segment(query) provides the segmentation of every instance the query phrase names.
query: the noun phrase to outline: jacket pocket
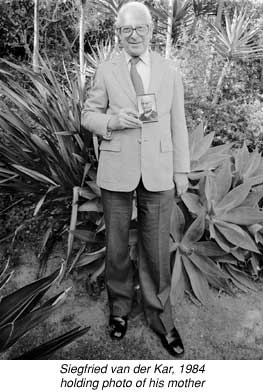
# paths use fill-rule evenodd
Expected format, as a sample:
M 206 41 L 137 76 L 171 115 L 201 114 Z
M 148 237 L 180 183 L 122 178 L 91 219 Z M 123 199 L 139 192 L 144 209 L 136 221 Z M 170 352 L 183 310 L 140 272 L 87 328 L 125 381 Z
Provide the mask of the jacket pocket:
M 173 145 L 171 139 L 161 139 L 160 142 L 160 148 L 161 152 L 168 152 L 173 151 Z
M 100 150 L 103 151 L 111 151 L 120 152 L 121 150 L 121 145 L 120 141 L 107 141 L 103 140 L 100 145 Z

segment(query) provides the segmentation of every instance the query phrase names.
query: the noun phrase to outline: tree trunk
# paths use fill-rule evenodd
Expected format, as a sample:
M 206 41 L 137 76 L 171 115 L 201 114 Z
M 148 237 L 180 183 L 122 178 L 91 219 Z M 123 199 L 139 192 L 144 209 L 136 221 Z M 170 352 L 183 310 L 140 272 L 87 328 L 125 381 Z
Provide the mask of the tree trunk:
M 220 96 L 223 83 L 225 77 L 229 71 L 231 67 L 231 61 L 226 60 L 226 61 L 222 70 L 217 84 L 212 102 L 213 105 L 215 105 L 218 103 Z M 203 124 L 204 132 L 206 132 L 209 120 L 206 118 L 207 119 L 203 119 Z
M 172 34 L 173 16 L 173 7 L 174 1 L 178 1 L 176 0 L 169 0 L 168 11 L 167 27 L 166 38 L 166 45 L 165 54 L 165 58 L 170 58 L 171 54 L 172 42 Z
M 190 34 L 189 33 L 190 37 L 194 36 L 196 28 L 198 22 L 198 18 L 195 14 L 194 16 L 194 20 L 193 23 L 191 27 Z
M 79 34 L 79 51 L 80 71 L 80 75 L 81 89 L 84 89 L 85 83 L 85 66 L 84 47 L 84 41 L 85 29 L 84 24 L 85 14 L 84 16 L 85 10 L 86 0 L 80 0 L 80 15 Z
M 218 103 L 222 87 L 224 79 L 228 72 L 231 66 L 231 61 L 226 60 L 226 61 L 220 75 L 217 85 L 214 95 L 212 103 L 215 105 Z
M 207 64 L 206 73 L 205 83 L 208 88 L 211 80 L 212 72 L 212 70 L 214 61 L 216 54 L 216 52 L 214 48 L 212 46 L 211 50 Z M 223 12 L 225 3 L 225 0 L 218 0 L 218 6 L 215 24 L 217 27 L 221 25 Z
M 224 5 L 225 0 L 218 0 L 218 6 L 216 20 L 216 26 L 220 26 L 221 25 L 222 17 L 223 13 Z
M 32 61 L 33 69 L 36 73 L 37 72 L 39 71 L 39 0 L 35 0 L 34 5 L 34 36 L 33 53 L 33 57 Z

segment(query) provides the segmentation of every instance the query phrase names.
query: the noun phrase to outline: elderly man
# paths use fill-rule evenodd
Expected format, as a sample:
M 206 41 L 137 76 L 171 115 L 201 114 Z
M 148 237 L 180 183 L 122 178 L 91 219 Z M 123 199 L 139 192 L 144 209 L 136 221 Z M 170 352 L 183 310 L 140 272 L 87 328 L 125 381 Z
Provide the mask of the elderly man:
M 121 54 L 101 64 L 97 70 L 94 85 L 85 104 L 82 120 L 85 127 L 101 137 L 97 182 L 101 189 L 106 228 L 107 261 L 105 275 L 110 311 L 109 325 L 111 339 L 122 339 L 126 332 L 128 316 L 131 311 L 134 287 L 133 280 L 133 265 L 129 257 L 128 243 L 134 191 L 136 191 L 138 215 L 138 266 L 145 316 L 149 325 L 159 336 L 163 345 L 171 355 L 175 356 L 184 353 L 183 343 L 173 323 L 169 298 L 171 281 L 171 274 L 169 254 L 169 230 L 175 183 L 178 194 L 182 194 L 188 187 L 187 175 L 189 164 L 188 136 L 185 121 L 183 87 L 180 74 L 172 61 L 163 59 L 159 54 L 150 51 L 149 45 L 152 34 L 152 21 L 150 12 L 146 6 L 138 2 L 128 2 L 120 9 L 116 24 L 118 36 L 123 49 Z M 158 122 L 142 123 L 138 118 L 137 95 L 155 94 L 159 114 Z
M 157 121 L 158 119 L 157 111 L 153 110 L 153 104 L 152 97 L 149 95 L 143 95 L 141 99 L 141 104 L 143 111 L 139 118 L 140 120 L 144 122 L 149 121 L 147 122 L 153 121 Z

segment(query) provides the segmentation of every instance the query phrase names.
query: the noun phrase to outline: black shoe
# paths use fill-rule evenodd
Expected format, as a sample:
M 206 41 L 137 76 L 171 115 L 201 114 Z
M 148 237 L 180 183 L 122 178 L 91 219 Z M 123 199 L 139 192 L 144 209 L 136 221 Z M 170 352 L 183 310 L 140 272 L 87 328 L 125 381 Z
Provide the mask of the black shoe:
M 165 334 L 159 334 L 162 343 L 164 348 L 168 351 L 170 355 L 174 356 L 178 356 L 183 354 L 184 352 L 184 347 L 180 336 L 176 328 L 173 328 L 169 333 Z
M 125 335 L 127 328 L 127 316 L 112 316 L 111 314 L 109 322 L 110 332 L 110 337 L 113 339 L 118 340 L 122 339 Z

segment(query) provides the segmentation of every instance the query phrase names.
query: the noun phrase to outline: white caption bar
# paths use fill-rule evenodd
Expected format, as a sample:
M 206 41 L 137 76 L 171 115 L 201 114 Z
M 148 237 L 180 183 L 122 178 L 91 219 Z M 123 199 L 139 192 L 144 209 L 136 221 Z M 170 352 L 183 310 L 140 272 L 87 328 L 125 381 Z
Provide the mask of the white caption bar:
M 181 361 L 177 360 L 165 361 L 103 361 L 93 361 L 0 361 L 1 376 L 0 381 L 1 391 L 8 392 L 26 391 L 31 392 L 76 392 L 85 391 L 112 392 L 143 391 L 148 392 L 169 391 L 191 391 L 212 392 L 233 391 L 246 392 L 250 390 L 259 391 L 262 387 L 261 373 L 262 361 Z

